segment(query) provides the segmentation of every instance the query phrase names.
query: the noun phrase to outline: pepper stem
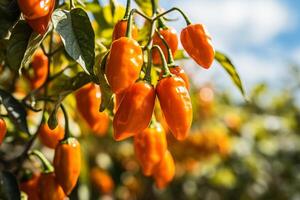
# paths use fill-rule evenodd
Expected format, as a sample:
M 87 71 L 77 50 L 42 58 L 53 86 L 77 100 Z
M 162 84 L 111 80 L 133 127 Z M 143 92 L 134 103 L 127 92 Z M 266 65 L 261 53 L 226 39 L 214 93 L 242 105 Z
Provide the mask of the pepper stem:
M 134 12 L 135 14 L 135 9 L 132 9 L 130 12 L 128 19 L 126 33 L 126 37 L 131 38 L 132 36 L 132 25 L 133 21 L 132 19 Z
M 152 60 L 152 55 L 151 51 L 152 53 L 151 49 L 148 48 L 147 51 L 148 56 L 148 60 L 147 64 L 146 71 L 145 75 L 144 80 L 151 84 L 151 76 Z
M 180 9 L 176 7 L 174 7 L 156 16 L 153 20 L 156 20 L 165 15 L 171 12 L 176 11 L 177 11 L 182 15 L 186 22 L 187 26 L 191 24 L 191 22 L 187 15 Z
M 152 8 L 152 16 L 154 16 L 156 12 L 157 8 L 157 6 L 155 0 L 151 0 Z
M 50 163 L 41 152 L 37 150 L 34 150 L 30 152 L 29 155 L 33 155 L 37 157 L 41 162 L 43 166 L 43 172 L 45 173 L 49 173 L 53 172 L 53 167 Z
M 156 30 L 156 32 L 161 40 L 162 40 L 163 43 L 167 49 L 168 53 L 168 66 L 173 67 L 175 66 L 175 63 L 171 49 L 168 44 L 164 38 L 158 30 Z
M 129 15 L 129 13 L 131 5 L 131 0 L 127 0 L 126 9 L 123 19 L 125 20 L 128 19 Z
M 65 132 L 63 140 L 67 140 L 70 136 L 69 128 L 69 124 L 68 115 L 64 106 L 61 104 L 60 106 L 62 110 L 65 120 Z
M 171 74 L 169 70 L 168 65 L 162 50 L 158 45 L 154 45 L 151 49 L 151 53 L 152 52 L 154 48 L 158 48 L 157 49 L 159 52 L 163 66 L 163 73 L 162 78 L 169 77 L 171 76 Z M 152 56 L 152 53 L 151 54 Z

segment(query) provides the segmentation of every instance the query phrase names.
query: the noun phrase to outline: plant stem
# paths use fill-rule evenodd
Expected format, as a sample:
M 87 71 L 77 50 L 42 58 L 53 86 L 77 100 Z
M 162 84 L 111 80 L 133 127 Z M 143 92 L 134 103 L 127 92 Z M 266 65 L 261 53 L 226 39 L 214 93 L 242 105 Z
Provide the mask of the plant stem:
M 162 78 L 169 77 L 171 76 L 171 74 L 168 67 L 165 57 L 162 50 L 158 45 L 154 45 L 151 49 L 152 52 L 155 47 L 159 52 L 163 66 L 163 73 Z
M 169 13 L 174 11 L 178 11 L 183 17 L 185 20 L 187 25 L 190 25 L 191 23 L 191 22 L 187 15 L 180 9 L 176 7 L 174 7 L 158 15 L 154 18 L 153 19 L 154 21 L 163 16 Z
M 62 110 L 65 120 L 65 134 L 63 140 L 65 140 L 69 138 L 70 137 L 69 126 L 69 122 L 68 115 L 64 106 L 63 105 L 62 103 L 60 106 Z
M 168 44 L 164 38 L 159 31 L 160 30 L 156 30 L 156 32 L 158 35 L 160 39 L 161 39 L 168 51 L 168 66 L 173 67 L 175 66 L 175 62 L 173 57 L 172 52 Z
M 151 83 L 151 76 L 152 60 L 152 52 L 150 48 L 149 48 L 145 51 L 147 51 L 148 57 L 147 66 L 145 75 L 144 80 L 148 82 L 150 85 Z
M 126 9 L 125 14 L 123 18 L 124 20 L 128 19 L 130 11 L 131 4 L 131 0 L 127 0 Z
M 42 153 L 36 150 L 33 150 L 33 151 L 29 153 L 29 155 L 33 155 L 37 157 L 41 162 L 43 166 L 44 170 L 43 169 L 43 173 L 48 173 L 53 172 L 53 167 L 50 163 L 44 156 Z

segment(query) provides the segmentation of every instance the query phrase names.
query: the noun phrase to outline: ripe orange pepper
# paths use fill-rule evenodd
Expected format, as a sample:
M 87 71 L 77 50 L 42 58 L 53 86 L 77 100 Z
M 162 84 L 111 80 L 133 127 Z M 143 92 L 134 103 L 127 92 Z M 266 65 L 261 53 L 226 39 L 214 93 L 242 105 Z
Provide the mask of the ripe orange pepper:
M 27 19 L 25 16 L 25 18 L 27 22 L 31 27 L 34 31 L 40 34 L 44 34 L 47 31 L 49 22 L 51 18 L 51 16 L 55 6 L 55 2 L 54 0 L 50 0 L 50 5 L 48 14 L 47 14 L 44 16 L 38 18 L 32 19 Z
M 53 4 L 53 0 L 18 0 L 19 7 L 25 18 L 30 20 L 39 18 L 45 16 L 49 13 L 51 9 L 51 5 Z
M 125 37 L 126 36 L 126 32 L 127 28 L 128 20 L 123 20 L 125 19 L 118 21 L 114 27 L 112 38 L 112 41 L 114 41 L 122 37 Z M 136 27 L 132 25 L 132 38 L 136 40 L 137 40 L 138 36 L 138 31 Z
M 214 56 L 215 52 L 213 46 L 211 42 L 211 38 L 209 34 L 206 30 L 203 24 L 191 24 L 184 28 L 181 32 L 180 38 L 183 46 L 187 53 L 201 66 L 207 69 L 211 66 L 214 59 Z
M 116 112 L 122 101 L 126 93 L 126 90 L 123 91 L 117 94 L 115 94 L 115 104 L 114 111 Z
M 142 167 L 144 175 L 149 176 L 153 173 L 154 168 L 163 158 L 167 149 L 167 145 L 166 136 L 164 131 L 162 127 L 159 123 L 156 123 L 147 128 L 140 133 L 136 134 L 134 138 L 134 143 L 135 153 L 137 158 L 139 162 Z
M 167 43 L 173 55 L 173 57 L 178 47 L 178 39 L 176 30 L 173 28 L 167 27 L 169 28 L 163 28 L 159 29 L 159 32 L 163 37 Z M 168 58 L 168 52 L 167 48 L 164 44 L 162 40 L 158 35 L 156 32 L 153 37 L 153 45 L 158 45 L 163 51 L 165 58 Z M 154 49 L 153 52 L 152 56 L 153 62 L 155 65 L 159 65 L 162 63 L 161 60 L 160 55 L 157 49 Z
M 156 87 L 156 90 L 160 104 L 162 110 L 168 125 L 172 133 L 177 140 L 182 140 L 186 138 L 188 134 L 192 121 L 192 106 L 190 96 L 184 82 L 181 78 L 174 76 L 168 76 L 170 77 L 163 78 L 159 81 Z
M 43 52 L 41 49 L 38 49 L 35 53 L 32 60 L 31 65 L 31 66 L 33 70 L 33 75 L 28 77 L 30 81 L 32 90 L 33 89 L 36 89 L 40 87 L 46 81 L 48 73 L 48 58 Z
M 112 178 L 106 171 L 96 168 L 92 168 L 91 172 L 90 173 L 90 177 L 91 181 L 101 193 L 105 193 L 105 194 L 109 193 L 113 193 L 112 192 L 114 188 L 114 182 Z
M 42 173 L 39 179 L 38 188 L 39 200 L 64 200 L 66 196 L 61 186 L 57 183 L 56 178 L 57 178 L 53 172 L 49 172 L 51 173 Z
M 155 99 L 155 91 L 154 87 L 145 81 L 139 81 L 134 83 L 132 87 L 127 90 L 125 95 L 114 117 L 113 121 L 114 135 L 114 139 L 118 141 L 125 139 L 138 133 L 147 128 L 150 122 L 154 107 Z
M 5 121 L 1 118 L 0 119 L 0 143 L 1 145 L 6 134 L 7 130 Z
M 169 69 L 171 73 L 172 74 L 181 78 L 184 80 L 186 87 L 189 91 L 190 88 L 189 79 L 187 75 L 183 69 L 179 66 L 173 66 L 175 67 L 170 67 Z M 161 79 L 163 72 L 163 71 L 162 69 L 160 76 Z
M 63 139 L 64 135 L 64 129 L 59 123 L 58 126 L 53 130 L 51 130 L 45 122 L 44 124 L 42 124 L 39 130 L 38 134 L 39 138 L 43 145 L 44 145 L 52 149 L 55 149 L 59 142 L 59 141 Z
M 80 145 L 76 138 L 68 138 L 57 145 L 55 150 L 54 161 L 53 161 L 56 177 L 57 182 L 61 185 L 65 193 L 65 194 L 69 195 L 75 186 L 77 182 L 80 173 L 81 165 L 81 154 Z
M 28 200 L 39 200 L 38 191 L 38 184 L 40 176 L 40 174 L 33 174 L 31 178 L 28 180 L 21 182 L 19 188 L 20 186 L 20 190 L 21 190 L 27 194 L 28 198 Z
M 108 132 L 107 131 L 109 126 L 109 117 L 107 113 L 103 112 L 99 112 L 99 107 L 101 103 L 101 92 L 99 86 L 96 85 L 92 83 L 89 83 L 83 87 L 78 90 L 75 94 L 77 108 L 79 112 L 85 121 L 91 129 L 95 134 L 101 136 Z
M 110 83 L 111 88 L 114 93 L 119 93 L 128 88 L 138 79 L 141 69 L 143 62 L 143 55 L 142 50 L 138 43 L 133 39 L 125 37 L 121 37 L 112 43 L 111 48 L 109 55 L 107 59 L 105 73 L 106 71 L 106 75 L 109 85 Z
M 155 180 L 156 186 L 158 189 L 162 189 L 166 187 L 173 178 L 175 174 L 175 166 L 173 158 L 170 152 L 168 151 L 166 151 L 164 156 L 162 160 L 160 162 L 155 168 L 154 171 L 153 176 Z

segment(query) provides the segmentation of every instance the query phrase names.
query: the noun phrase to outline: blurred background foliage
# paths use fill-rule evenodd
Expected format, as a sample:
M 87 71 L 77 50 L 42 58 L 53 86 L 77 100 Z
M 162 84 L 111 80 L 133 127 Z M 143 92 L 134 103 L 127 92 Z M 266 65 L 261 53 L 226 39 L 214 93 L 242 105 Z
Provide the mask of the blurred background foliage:
M 205 199 L 209 200 L 228 199 L 241 199 L 245 200 L 264 199 L 300 199 L 300 142 L 299 82 L 300 73 L 296 65 L 289 68 L 291 86 L 279 91 L 275 91 L 267 85 L 262 83 L 255 86 L 248 92 L 249 102 L 244 102 L 241 96 L 238 102 L 237 97 L 232 95 L 233 86 L 224 91 L 215 86 L 213 81 L 200 85 L 193 84 L 190 93 L 193 101 L 194 117 L 193 125 L 188 138 L 181 142 L 176 141 L 169 132 L 158 108 L 156 110 L 157 119 L 161 122 L 167 132 L 168 140 L 168 146 L 176 162 L 176 175 L 173 181 L 165 190 L 157 190 L 151 178 L 144 177 L 135 158 L 132 139 L 121 142 L 115 142 L 112 138 L 112 127 L 104 137 L 92 133 L 76 111 L 76 104 L 74 95 L 68 96 L 64 101 L 71 118 L 70 126 L 72 134 L 78 137 L 82 146 L 83 166 L 79 182 L 69 198 L 74 199 L 175 199 Z M 113 26 L 118 20 L 122 18 L 125 10 L 123 6 L 113 1 L 106 5 L 101 5 L 98 1 L 88 2 L 83 1 L 85 9 L 89 10 L 96 36 L 96 50 L 98 56 L 110 45 Z M 51 84 L 49 91 L 54 94 L 60 93 L 72 76 L 82 70 L 68 61 L 71 59 L 64 53 L 54 57 L 52 67 L 52 73 L 58 72 L 65 67 L 70 67 Z M 25 77 L 19 77 L 9 69 L 0 67 L 0 86 L 11 90 L 16 98 L 22 99 L 29 91 L 28 82 Z M 15 130 L 12 124 L 8 124 L 8 135 L 0 149 L 0 156 L 12 157 L 19 151 L 24 141 L 28 141 L 29 136 Z M 40 116 L 30 111 L 28 115 L 29 129 L 33 129 Z M 54 152 L 38 142 L 34 145 L 41 150 L 51 160 Z M 146 1 L 136 1 L 147 14 L 151 9 Z M 39 162 L 25 162 L 25 168 L 34 169 L 39 168 Z M 147 33 L 147 28 L 142 28 L 140 32 L 140 43 Z M 180 50 L 177 54 L 177 61 L 186 57 Z M 58 45 L 61 41 L 56 37 L 53 42 Z M 184 66 L 185 61 L 180 61 L 184 68 L 196 66 Z M 3 152 L 12 152 L 9 156 Z

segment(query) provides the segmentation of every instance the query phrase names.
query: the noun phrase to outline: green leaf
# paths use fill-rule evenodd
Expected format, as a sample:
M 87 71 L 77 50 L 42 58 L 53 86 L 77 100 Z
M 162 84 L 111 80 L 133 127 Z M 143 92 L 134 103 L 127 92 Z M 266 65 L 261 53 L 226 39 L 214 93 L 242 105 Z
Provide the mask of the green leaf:
M 242 84 L 241 80 L 237 71 L 236 70 L 235 66 L 233 65 L 231 61 L 227 56 L 222 53 L 218 51 L 216 51 L 215 54 L 215 59 L 226 71 L 230 76 L 235 85 L 236 85 L 243 96 L 246 100 L 248 99 L 246 96 L 245 91 Z
M 7 111 L 9 117 L 20 130 L 29 134 L 28 128 L 27 121 L 26 119 L 27 115 L 26 111 L 23 105 L 10 94 L 7 92 L 1 89 L 0 90 L 0 102 L 3 104 Z
M 20 20 L 15 26 L 12 31 L 12 33 L 7 46 L 7 60 L 10 67 L 15 70 L 19 70 L 22 61 L 27 48 L 28 43 L 32 32 L 32 29 L 27 24 L 24 20 Z
M 88 74 L 91 73 L 94 65 L 95 54 L 94 50 L 95 46 L 95 35 L 91 24 L 87 14 L 83 9 L 79 8 L 75 8 L 69 12 L 65 10 L 57 10 L 53 13 L 52 17 L 52 21 L 55 29 L 60 35 L 63 43 L 68 54 L 78 63 L 82 66 L 82 67 Z
M 19 200 L 21 197 L 16 177 L 11 173 L 6 171 L 2 171 L 1 173 L 0 171 L 0 199 L 3 200 Z
M 1 23 L 0 30 L 0 39 L 2 39 L 8 35 L 9 30 L 16 22 L 19 19 L 20 15 L 20 11 L 18 5 L 17 0 L 7 1 L 6 0 L 0 2 L 0 25 Z
M 149 16 L 152 16 L 152 7 L 151 0 L 135 0 L 135 1 L 142 11 Z M 155 0 L 155 3 L 158 4 L 158 0 Z

